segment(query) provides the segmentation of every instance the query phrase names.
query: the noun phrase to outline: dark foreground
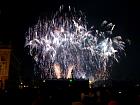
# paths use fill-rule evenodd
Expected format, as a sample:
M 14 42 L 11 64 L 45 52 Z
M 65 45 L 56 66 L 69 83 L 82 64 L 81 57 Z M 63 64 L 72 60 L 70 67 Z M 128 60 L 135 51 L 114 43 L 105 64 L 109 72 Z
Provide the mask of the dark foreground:
M 68 84 L 62 87 L 62 84 L 54 84 L 53 86 L 37 87 L 33 87 L 23 86 L 16 88 L 11 88 L 5 89 L 0 91 L 0 105 L 140 105 L 140 88 L 139 84 L 136 84 L 135 86 L 131 86 L 123 85 L 125 86 L 107 87 L 99 87 L 89 88 L 85 85 L 87 84 L 78 84 L 76 85 Z

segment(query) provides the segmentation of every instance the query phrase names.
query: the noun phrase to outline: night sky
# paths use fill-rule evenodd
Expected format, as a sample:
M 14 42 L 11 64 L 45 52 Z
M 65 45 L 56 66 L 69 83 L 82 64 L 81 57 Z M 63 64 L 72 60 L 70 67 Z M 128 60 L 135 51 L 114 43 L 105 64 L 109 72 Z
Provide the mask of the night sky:
M 57 10 L 58 10 L 59 6 L 63 4 L 66 5 L 70 5 L 75 7 L 76 9 L 81 10 L 86 14 L 89 25 L 93 25 L 98 26 L 104 20 L 106 20 L 115 24 L 115 30 L 117 34 L 122 36 L 125 39 L 130 39 L 131 41 L 131 45 L 127 45 L 126 48 L 126 56 L 122 56 L 121 60 L 120 58 L 120 63 L 115 63 L 112 68 L 113 70 L 112 74 L 112 78 L 118 80 L 140 80 L 140 61 L 139 63 L 140 55 L 140 44 L 139 39 L 140 41 L 139 30 L 139 14 L 138 3 L 134 2 L 134 0 L 130 1 L 126 0 L 21 0 L 17 1 L 11 0 L 1 0 L 0 3 L 0 42 L 5 44 L 11 41 L 16 57 L 22 60 L 23 59 L 28 64 L 24 64 L 25 69 L 27 70 L 21 72 L 27 75 L 29 71 L 25 66 L 30 65 L 29 61 L 25 60 L 24 57 L 25 57 L 24 50 L 24 38 L 25 33 L 28 29 L 29 26 L 31 26 L 36 23 L 39 16 L 42 16 L 49 15 Z

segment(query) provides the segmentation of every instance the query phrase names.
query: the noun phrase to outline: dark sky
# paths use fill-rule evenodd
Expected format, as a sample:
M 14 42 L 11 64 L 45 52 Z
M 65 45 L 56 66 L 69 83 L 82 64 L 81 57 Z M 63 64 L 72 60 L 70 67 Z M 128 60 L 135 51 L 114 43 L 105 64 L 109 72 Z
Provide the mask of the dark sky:
M 127 46 L 126 49 L 126 56 L 122 57 L 119 64 L 114 64 L 113 69 L 112 75 L 113 79 L 130 80 L 140 80 L 140 61 L 139 63 L 140 55 L 140 44 L 139 39 L 140 41 L 139 30 L 139 13 L 138 3 L 134 2 L 134 0 L 131 1 L 127 0 L 20 0 L 16 1 L 12 0 L 1 0 L 0 3 L 0 41 L 3 42 L 7 43 L 7 42 L 11 41 L 14 49 L 19 53 L 16 55 L 22 59 L 24 48 L 23 49 L 24 43 L 24 35 L 27 30 L 29 26 L 31 26 L 36 23 L 37 20 L 40 15 L 46 15 L 58 9 L 61 4 L 67 5 L 71 5 L 78 9 L 82 10 L 87 16 L 87 20 L 90 25 L 94 24 L 95 26 L 100 24 L 103 20 L 107 20 L 116 24 L 116 29 L 117 33 L 123 37 L 124 39 L 128 39 L 127 38 L 131 40 L 131 45 Z

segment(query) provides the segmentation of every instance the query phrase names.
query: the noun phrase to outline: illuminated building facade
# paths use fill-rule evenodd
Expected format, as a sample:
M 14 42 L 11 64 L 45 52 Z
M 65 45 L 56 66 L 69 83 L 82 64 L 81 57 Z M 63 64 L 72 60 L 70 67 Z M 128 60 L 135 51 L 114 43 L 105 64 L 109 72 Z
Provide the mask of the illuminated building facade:
M 5 88 L 6 81 L 8 80 L 9 72 L 10 60 L 11 48 L 8 46 L 0 46 L 0 88 L 3 89 Z

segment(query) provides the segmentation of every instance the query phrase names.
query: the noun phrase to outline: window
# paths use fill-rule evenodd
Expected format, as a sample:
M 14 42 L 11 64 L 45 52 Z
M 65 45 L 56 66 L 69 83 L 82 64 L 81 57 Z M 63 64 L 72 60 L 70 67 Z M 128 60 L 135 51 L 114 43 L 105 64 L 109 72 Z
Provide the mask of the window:
M 1 61 L 6 61 L 6 56 L 1 56 Z

